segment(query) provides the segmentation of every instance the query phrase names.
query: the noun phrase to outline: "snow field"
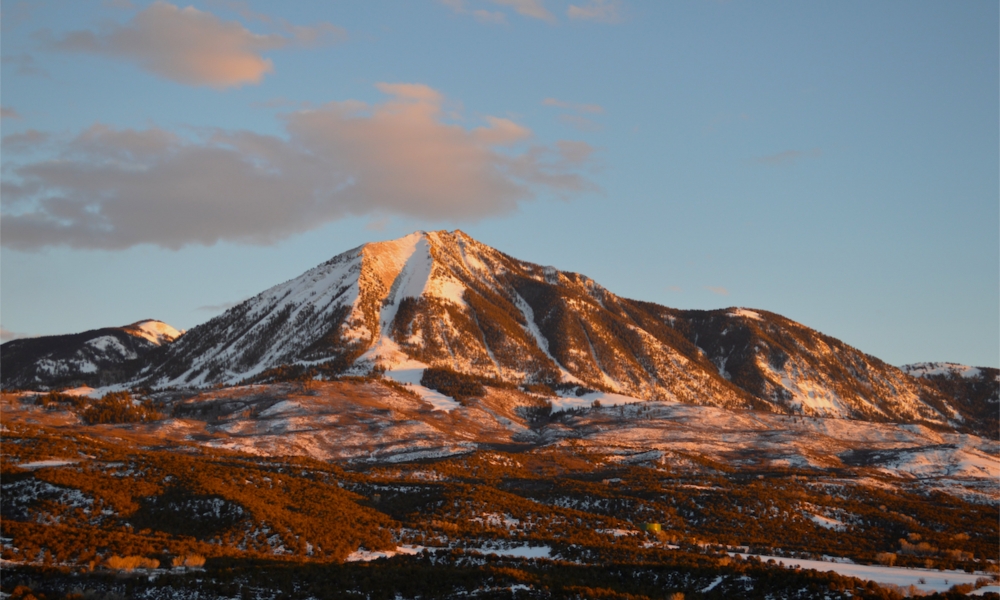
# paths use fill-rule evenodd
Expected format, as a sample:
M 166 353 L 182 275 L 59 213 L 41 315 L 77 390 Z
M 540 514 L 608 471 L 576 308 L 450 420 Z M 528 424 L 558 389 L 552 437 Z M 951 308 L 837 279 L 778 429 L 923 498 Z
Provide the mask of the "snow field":
M 861 565 L 850 562 L 830 562 L 804 559 L 742 554 L 743 557 L 754 556 L 764 562 L 773 560 L 777 563 L 783 563 L 786 568 L 812 569 L 821 572 L 833 571 L 835 573 L 881 584 L 889 584 L 904 587 L 915 586 L 922 591 L 929 593 L 946 591 L 956 584 L 974 583 L 986 574 L 967 573 L 963 571 L 945 571 L 873 565 Z M 734 557 L 739 553 L 729 552 Z

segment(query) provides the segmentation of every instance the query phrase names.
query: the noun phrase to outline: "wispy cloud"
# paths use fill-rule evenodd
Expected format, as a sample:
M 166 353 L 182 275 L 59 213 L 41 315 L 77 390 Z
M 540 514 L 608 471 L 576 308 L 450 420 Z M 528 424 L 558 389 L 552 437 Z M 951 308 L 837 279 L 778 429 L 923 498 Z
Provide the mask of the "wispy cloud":
M 814 148 L 810 150 L 788 150 L 776 154 L 759 157 L 755 159 L 755 163 L 773 166 L 788 165 L 792 164 L 803 158 L 819 158 L 822 154 L 821 148 Z
M 27 334 L 18 333 L 10 331 L 0 326 L 0 341 L 5 342 L 10 341 L 16 339 L 35 337 Z
M 517 13 L 523 16 L 551 22 L 556 21 L 555 16 L 544 7 L 541 0 L 491 0 L 495 4 L 511 7 Z
M 602 130 L 603 126 L 599 123 L 593 120 L 577 115 L 572 115 L 564 114 L 559 116 L 559 121 L 572 127 L 580 131 L 590 132 Z
M 48 76 L 47 72 L 40 68 L 32 55 L 25 53 L 17 54 L 0 57 L 0 64 L 5 65 L 9 65 L 10 68 L 14 69 L 17 74 L 25 76 Z
M 543 105 L 570 111 L 577 114 L 562 114 L 558 117 L 561 122 L 582 131 L 597 131 L 603 128 L 601 124 L 583 115 L 592 115 L 601 114 L 605 111 L 602 106 L 595 104 L 582 104 L 569 102 L 550 97 L 542 101 Z
M 491 4 L 503 6 L 511 9 L 516 13 L 522 16 L 552 22 L 556 21 L 556 16 L 546 9 L 540 0 L 487 0 Z M 507 24 L 507 19 L 504 12 L 488 10 L 484 8 L 475 8 L 466 0 L 439 0 L 440 3 L 450 8 L 457 14 L 470 15 L 480 22 L 498 24 Z M 483 6 L 482 1 L 474 6 Z
M 4 211 L 0 224 L 0 243 L 7 247 L 34 250 L 50 246 L 117 249 L 148 243 L 170 248 L 227 241 L 268 244 L 348 215 L 403 215 L 421 218 L 467 221 L 510 212 L 543 190 L 565 197 L 578 192 L 599 189 L 582 174 L 592 163 L 592 147 L 581 141 L 561 141 L 547 146 L 531 142 L 532 131 L 508 119 L 487 116 L 480 126 L 470 129 L 453 124 L 443 114 L 444 95 L 422 84 L 378 84 L 390 98 L 379 105 L 347 100 L 284 115 L 285 136 L 268 136 L 245 131 L 211 131 L 196 139 L 186 139 L 162 129 L 129 130 L 98 124 L 75 136 L 53 159 L 10 166 L 4 180 Z
M 500 24 L 506 24 L 507 22 L 506 16 L 502 12 L 496 11 L 491 11 L 483 9 L 472 10 L 472 14 L 476 20 L 483 23 Z
M 4 106 L 0 106 L 0 119 L 10 119 L 19 120 L 23 117 L 14 109 L 10 107 Z
M 727 288 L 719 286 L 705 286 L 705 289 L 713 293 L 714 294 L 724 296 L 728 296 L 730 292 Z
M 47 133 L 33 129 L 29 129 L 26 131 L 3 136 L 1 145 L 4 152 L 21 152 L 34 150 L 49 141 L 51 136 Z
M 621 10 L 622 4 L 621 0 L 591 0 L 587 4 L 580 6 L 574 5 L 570 5 L 567 10 L 567 15 L 570 19 L 583 20 L 601 23 L 619 23 L 622 19 Z
M 283 33 L 258 34 L 250 31 L 237 21 L 223 21 L 214 15 L 191 7 L 181 8 L 163 1 L 157 1 L 139 13 L 127 24 L 111 26 L 100 31 L 82 30 L 73 31 L 60 38 L 49 40 L 49 46 L 67 52 L 99 54 L 133 62 L 151 73 L 182 84 L 210 86 L 219 89 L 260 82 L 266 74 L 273 72 L 272 60 L 263 57 L 262 53 L 292 45 L 309 46 L 336 41 L 344 36 L 343 30 L 326 22 L 307 27 L 282 24 Z

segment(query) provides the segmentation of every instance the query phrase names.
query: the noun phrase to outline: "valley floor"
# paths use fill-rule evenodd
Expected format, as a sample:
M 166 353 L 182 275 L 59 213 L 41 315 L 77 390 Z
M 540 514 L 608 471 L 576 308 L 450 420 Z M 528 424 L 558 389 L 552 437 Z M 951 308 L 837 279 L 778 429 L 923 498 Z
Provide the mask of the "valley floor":
M 895 598 L 931 594 L 954 598 L 996 584 L 1000 513 L 997 442 L 915 426 L 804 418 L 606 397 L 560 411 L 560 401 L 512 389 L 495 389 L 443 411 L 413 387 L 374 379 L 329 382 L 295 382 L 200 391 L 172 391 L 130 401 L 145 421 L 119 424 L 93 422 L 103 400 L 7 393 L 2 396 L 2 525 L 3 593 L 61 598 L 77 589 L 97 597 L 188 598 L 455 597 L 732 598 Z

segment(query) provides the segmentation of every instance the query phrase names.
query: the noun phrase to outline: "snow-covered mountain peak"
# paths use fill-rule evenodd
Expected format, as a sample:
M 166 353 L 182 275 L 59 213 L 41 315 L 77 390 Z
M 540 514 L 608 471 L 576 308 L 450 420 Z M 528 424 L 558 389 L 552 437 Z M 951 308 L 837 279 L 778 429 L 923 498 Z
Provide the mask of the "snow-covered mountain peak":
M 457 231 L 414 232 L 398 239 L 368 243 L 341 254 L 295 278 L 265 291 L 185 334 L 143 368 L 138 381 L 149 386 L 197 386 L 244 381 L 289 365 L 325 374 L 362 373 L 379 366 L 393 376 L 405 371 L 409 380 L 418 381 L 424 367 L 442 367 L 473 376 L 515 384 L 542 384 L 563 393 L 613 392 L 644 399 L 766 410 L 808 416 L 949 423 L 973 414 L 949 402 L 952 392 L 926 383 L 819 332 L 770 312 L 736 307 L 714 311 L 685 311 L 619 297 L 584 275 L 519 260 Z
M 141 321 L 122 327 L 125 332 L 144 339 L 158 346 L 167 343 L 172 342 L 183 334 L 184 330 L 179 330 L 161 321 L 150 319 Z

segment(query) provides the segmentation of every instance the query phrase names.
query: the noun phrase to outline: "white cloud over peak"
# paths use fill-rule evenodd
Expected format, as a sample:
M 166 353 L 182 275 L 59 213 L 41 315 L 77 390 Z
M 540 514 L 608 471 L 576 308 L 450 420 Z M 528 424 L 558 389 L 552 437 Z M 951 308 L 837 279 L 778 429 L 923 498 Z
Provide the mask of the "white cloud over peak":
M 580 172 L 590 166 L 592 147 L 582 142 L 563 141 L 550 145 L 531 144 L 532 131 L 508 119 L 487 117 L 481 126 L 469 129 L 443 121 L 443 95 L 426 85 L 396 83 L 377 86 L 391 97 L 377 105 L 350 100 L 285 114 L 285 138 L 248 132 L 216 130 L 193 140 L 159 128 L 132 130 L 97 124 L 80 133 L 52 159 L 13 165 L 4 174 L 4 209 L 0 237 L 4 246 L 32 251 L 49 246 L 118 249 L 146 243 L 174 249 L 191 244 L 211 245 L 220 241 L 267 244 L 348 215 L 398 215 L 465 222 L 510 212 L 543 190 L 562 196 L 597 188 Z
M 151 73 L 182 84 L 211 86 L 220 89 L 260 82 L 266 73 L 273 72 L 273 63 L 261 54 L 293 44 L 308 46 L 337 39 L 343 35 L 343 30 L 327 23 L 307 27 L 284 25 L 285 33 L 256 34 L 250 31 L 237 21 L 223 21 L 214 15 L 191 7 L 183 8 L 158 0 L 139 13 L 127 24 L 108 27 L 100 31 L 83 30 L 73 31 L 52 42 L 53 47 L 64 51 L 99 54 L 134 62 Z

